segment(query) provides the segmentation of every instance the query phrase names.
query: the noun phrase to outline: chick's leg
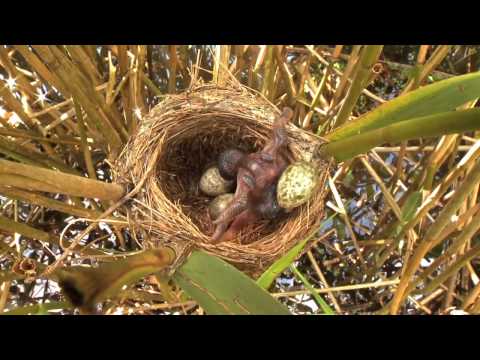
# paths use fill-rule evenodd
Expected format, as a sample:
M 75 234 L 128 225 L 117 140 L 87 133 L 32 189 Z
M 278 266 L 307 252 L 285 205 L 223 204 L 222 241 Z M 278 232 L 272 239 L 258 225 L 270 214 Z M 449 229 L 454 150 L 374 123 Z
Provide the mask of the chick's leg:
M 232 202 L 213 223 L 218 226 L 217 227 L 212 237 L 212 243 L 217 243 L 222 237 L 225 231 L 227 230 L 229 223 L 248 208 L 248 196 L 251 191 L 256 185 L 253 175 L 248 171 L 244 169 L 240 169 L 237 178 L 237 189 L 234 198 Z
M 256 221 L 258 218 L 253 212 L 249 210 L 244 210 L 241 214 L 237 216 L 228 229 L 218 240 L 217 243 L 233 240 L 245 226 Z
M 222 214 L 220 215 L 218 219 L 213 222 L 217 226 L 213 235 L 212 236 L 212 243 L 218 243 L 227 229 L 230 222 L 240 214 L 247 209 L 247 205 L 246 196 L 241 198 L 235 198 L 230 206 L 226 208 Z

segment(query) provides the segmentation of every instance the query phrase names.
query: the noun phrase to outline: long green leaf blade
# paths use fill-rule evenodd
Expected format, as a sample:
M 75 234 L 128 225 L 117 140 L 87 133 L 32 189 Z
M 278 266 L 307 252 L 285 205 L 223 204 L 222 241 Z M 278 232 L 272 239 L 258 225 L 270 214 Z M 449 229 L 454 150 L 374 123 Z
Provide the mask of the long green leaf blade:
M 335 315 L 335 312 L 323 299 L 315 290 L 313 286 L 310 283 L 296 267 L 292 264 L 290 268 L 295 275 L 304 285 L 309 291 L 317 303 L 321 308 L 325 314 L 330 315 Z
M 376 129 L 412 118 L 415 118 L 450 111 L 470 100 L 477 98 L 480 94 L 480 72 L 473 73 L 455 77 L 428 85 L 414 91 L 407 93 L 381 105 L 374 110 L 339 128 L 326 136 L 331 141 L 335 141 Z
M 257 280 L 257 284 L 263 288 L 268 289 L 276 278 L 286 269 L 290 266 L 290 265 L 297 257 L 301 252 L 304 247 L 308 241 L 312 239 L 317 233 L 326 223 L 334 218 L 337 214 L 337 212 L 320 224 L 319 228 L 314 230 L 310 235 L 296 245 L 291 249 L 283 256 L 271 265 Z
M 356 135 L 326 144 L 323 149 L 328 154 L 334 156 L 337 161 L 343 161 L 366 152 L 371 149 L 384 143 L 398 142 L 423 137 L 432 137 L 480 129 L 480 108 L 457 111 L 453 111 L 410 119 L 381 128 Z
M 287 308 L 276 300 L 266 291 L 260 287 L 246 275 L 221 259 L 203 252 L 196 251 L 191 254 L 187 260 L 175 273 L 174 280 L 210 315 L 260 315 L 289 315 L 290 313 Z

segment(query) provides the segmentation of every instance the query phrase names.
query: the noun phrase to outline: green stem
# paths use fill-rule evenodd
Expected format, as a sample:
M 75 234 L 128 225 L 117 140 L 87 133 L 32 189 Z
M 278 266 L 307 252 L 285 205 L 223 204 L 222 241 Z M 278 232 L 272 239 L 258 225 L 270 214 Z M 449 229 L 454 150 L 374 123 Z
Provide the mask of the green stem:
M 334 315 L 335 313 L 331 308 L 315 290 L 311 284 L 308 281 L 293 264 L 289 266 L 291 267 L 290 268 L 295 275 L 304 285 L 309 291 L 316 301 L 318 305 L 322 308 L 323 312 L 328 315 Z
M 336 120 L 336 125 L 340 126 L 346 122 L 354 107 L 366 84 L 371 75 L 372 67 L 377 61 L 383 48 L 383 45 L 369 45 L 364 47 L 358 63 L 358 68 L 356 72 L 355 77 L 346 96 L 345 101 L 340 110 Z

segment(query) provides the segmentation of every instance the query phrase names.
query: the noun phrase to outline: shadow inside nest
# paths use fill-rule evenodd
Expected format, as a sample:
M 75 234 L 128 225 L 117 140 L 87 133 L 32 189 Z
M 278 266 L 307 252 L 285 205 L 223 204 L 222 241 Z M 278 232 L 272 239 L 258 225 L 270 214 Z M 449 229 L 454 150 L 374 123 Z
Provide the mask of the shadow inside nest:
M 247 153 L 257 152 L 265 145 L 265 141 L 254 136 L 247 127 L 233 125 L 239 120 L 227 117 L 212 117 L 204 120 L 212 123 L 208 128 L 209 132 L 204 134 L 193 134 L 194 129 L 192 129 L 192 136 L 180 139 L 171 143 L 166 153 L 162 155 L 158 161 L 156 171 L 157 180 L 161 185 L 167 198 L 174 203 L 179 203 L 183 211 L 205 235 L 211 236 L 215 230 L 208 208 L 214 197 L 205 194 L 200 190 L 199 185 L 202 174 L 210 167 L 216 165 L 220 153 L 230 148 L 235 148 Z M 271 233 L 290 217 L 292 213 L 285 213 L 272 220 L 261 220 L 245 228 L 233 242 L 239 245 L 250 244 Z M 263 129 L 256 129 L 268 136 Z M 231 192 L 235 193 L 236 183 Z M 227 126 L 217 126 L 222 123 Z

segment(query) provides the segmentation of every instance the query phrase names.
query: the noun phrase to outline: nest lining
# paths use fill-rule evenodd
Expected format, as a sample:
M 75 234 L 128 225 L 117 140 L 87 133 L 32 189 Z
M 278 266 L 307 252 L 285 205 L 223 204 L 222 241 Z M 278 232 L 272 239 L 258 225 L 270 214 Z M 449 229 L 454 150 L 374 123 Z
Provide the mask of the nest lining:
M 197 83 L 183 94 L 169 96 L 154 108 L 142 121 L 138 130 L 121 154 L 114 167 L 116 181 L 128 182 L 135 185 L 146 176 L 142 191 L 126 211 L 132 228 L 141 228 L 146 235 L 143 240 L 156 244 L 177 241 L 186 242 L 224 259 L 253 276 L 257 275 L 320 225 L 323 213 L 324 184 L 327 172 L 326 167 L 318 190 L 308 203 L 272 221 L 264 221 L 247 228 L 235 241 L 214 245 L 209 242 L 214 229 L 208 214 L 207 207 L 212 198 L 200 193 L 198 186 L 201 175 L 206 168 L 214 163 L 221 152 L 230 147 L 236 147 L 248 152 L 259 151 L 271 135 L 273 118 L 280 113 L 272 104 L 237 83 L 231 83 L 225 87 Z M 294 158 L 308 161 L 319 138 L 290 124 L 287 129 L 291 143 L 290 150 Z M 155 161 L 155 169 L 147 174 L 149 161 Z

